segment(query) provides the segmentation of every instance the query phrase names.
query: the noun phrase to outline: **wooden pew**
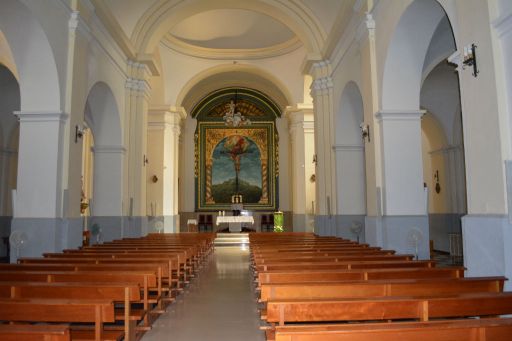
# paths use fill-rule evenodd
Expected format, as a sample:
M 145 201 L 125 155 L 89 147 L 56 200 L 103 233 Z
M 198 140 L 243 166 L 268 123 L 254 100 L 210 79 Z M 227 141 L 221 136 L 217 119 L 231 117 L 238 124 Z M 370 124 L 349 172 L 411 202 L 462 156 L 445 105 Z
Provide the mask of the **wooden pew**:
M 277 258 L 267 259 L 256 259 L 254 263 L 256 266 L 266 264 L 282 264 L 287 263 L 308 262 L 312 263 L 321 262 L 333 262 L 356 261 L 410 261 L 415 257 L 411 255 L 369 255 L 361 254 L 359 255 L 351 255 L 329 256 L 306 256 L 302 257 L 299 255 L 294 258 L 287 258 L 281 259 Z
M 334 262 L 322 262 L 314 263 L 308 262 L 286 263 L 278 263 L 258 265 L 253 269 L 258 273 L 261 271 L 286 270 L 291 270 L 300 269 L 304 270 L 325 269 L 359 269 L 382 268 L 415 268 L 426 267 L 431 268 L 435 266 L 435 261 L 427 260 L 413 261 L 390 260 L 386 261 L 356 261 Z
M 268 301 L 265 319 L 270 323 L 279 323 L 279 325 L 289 322 L 349 321 L 360 321 L 414 319 L 422 321 L 427 321 L 433 318 L 440 318 L 505 315 L 512 313 L 512 292 L 504 293 L 483 293 L 433 297 L 386 297 L 359 299 L 294 300 L 278 300 Z
M 60 259 L 50 258 L 37 258 L 33 259 L 23 258 L 19 264 L 0 264 L 0 271 L 10 271 L 14 270 L 31 271 L 88 271 L 111 272 L 128 272 L 147 271 L 157 273 L 157 287 L 149 287 L 149 291 L 156 291 L 159 297 L 164 292 L 168 292 L 168 296 L 163 298 L 172 301 L 172 295 L 173 290 L 179 291 L 179 281 L 176 277 L 172 275 L 172 269 L 169 262 L 163 261 L 154 261 L 148 262 L 141 260 L 126 262 L 115 260 L 89 259 L 64 258 Z
M 79 282 L 44 283 L 38 282 L 0 282 L 0 298 L 23 299 L 83 299 L 87 300 L 94 299 L 102 299 L 111 300 L 122 304 L 122 309 L 116 309 L 116 321 L 123 321 L 125 335 L 124 340 L 129 341 L 136 341 L 136 324 L 143 319 L 146 313 L 144 310 L 136 309 L 131 308 L 132 303 L 137 303 L 141 301 L 140 289 L 138 285 L 130 283 L 91 283 L 87 282 L 83 283 Z
M 0 320 L 11 322 L 47 322 L 94 323 L 94 331 L 83 330 L 76 333 L 87 339 L 92 339 L 96 341 L 117 340 L 123 337 L 123 332 L 115 330 L 104 330 L 104 323 L 115 323 L 115 316 L 114 305 L 111 300 L 58 300 L 36 299 L 0 299 Z M 73 332 L 72 330 L 71 335 L 71 340 L 76 339 Z
M 342 324 L 330 325 L 307 325 L 285 326 L 276 326 L 274 330 L 266 330 L 267 341 L 388 341 L 412 341 L 454 340 L 497 341 L 509 341 L 512 334 L 512 318 L 487 318 L 485 319 L 471 319 L 439 321 L 415 322 L 373 323 Z
M 261 285 L 260 302 L 266 302 L 271 300 L 294 299 L 314 299 L 349 298 L 383 297 L 390 296 L 427 296 L 452 294 L 484 292 L 493 292 L 497 293 L 503 291 L 503 285 L 506 278 L 502 277 L 474 277 L 472 278 L 460 278 L 406 279 L 356 281 L 328 282 L 290 283 L 265 283 Z
M 114 261 L 125 263 L 144 263 L 142 264 L 153 262 L 168 262 L 170 269 L 176 270 L 178 279 L 182 277 L 184 282 L 188 281 L 187 277 L 190 273 L 187 266 L 185 266 L 185 261 L 180 261 L 178 256 L 162 254 L 158 253 L 154 254 L 142 254 L 132 253 L 128 254 L 122 253 L 123 254 L 100 253 L 92 253 L 90 254 L 52 254 L 45 258 L 22 258 L 18 260 L 18 263 L 50 262 L 59 263 L 59 260 L 78 260 L 81 262 L 87 262 L 87 261 L 99 264 L 100 263 L 114 263 Z M 182 267 L 185 271 L 181 271 Z
M 372 280 L 395 279 L 409 279 L 432 278 L 460 278 L 464 277 L 464 267 L 450 267 L 448 268 L 428 268 L 376 269 L 331 270 L 303 270 L 273 271 L 259 272 L 257 280 L 258 286 L 264 283 L 288 283 L 311 282 L 331 282 L 351 280 Z
M 150 304 L 154 304 L 158 306 L 158 297 L 150 297 L 149 292 L 149 286 L 156 286 L 156 274 L 149 272 L 111 272 L 107 273 L 101 272 L 60 272 L 56 271 L 52 272 L 10 271 L 12 272 L 4 271 L 0 273 L 0 282 L 45 282 L 49 283 L 62 282 L 72 282 L 85 283 L 89 282 L 102 283 L 130 283 L 138 285 L 141 289 L 143 294 L 141 303 L 143 304 L 144 312 L 144 327 L 149 329 L 150 323 L 148 314 L 150 311 Z M 155 312 L 161 312 L 159 310 Z
M 21 325 L 17 324 L 11 325 L 4 325 L 0 324 L 0 340 L 5 341 L 71 341 L 70 334 L 69 325 Z

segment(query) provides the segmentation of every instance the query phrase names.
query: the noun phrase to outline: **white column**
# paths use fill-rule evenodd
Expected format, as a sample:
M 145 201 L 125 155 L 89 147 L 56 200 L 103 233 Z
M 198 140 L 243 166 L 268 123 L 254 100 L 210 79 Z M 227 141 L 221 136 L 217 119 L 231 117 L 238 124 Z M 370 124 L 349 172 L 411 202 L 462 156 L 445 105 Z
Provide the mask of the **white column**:
M 312 213 L 311 204 L 314 199 L 314 191 L 311 193 L 310 178 L 312 171 L 312 151 L 308 151 L 306 139 L 308 134 L 312 135 L 314 130 L 312 121 L 313 113 L 312 107 L 294 108 L 289 107 L 286 114 L 289 120 L 289 130 L 291 143 L 292 181 L 293 190 L 292 195 L 293 227 L 293 231 L 312 231 L 312 227 L 307 215 Z
M 149 168 L 149 177 L 152 178 L 154 174 L 159 180 L 155 183 L 150 184 L 148 190 L 148 207 L 156 207 L 156 215 L 163 216 L 165 232 L 179 232 L 178 196 L 179 154 L 179 139 L 181 131 L 180 125 L 181 121 L 186 115 L 184 108 L 176 108 L 165 107 L 161 108 L 153 108 L 149 111 L 148 134 L 150 148 L 148 150 L 150 159 Z
M 429 258 L 429 240 L 428 221 L 423 184 L 423 177 L 421 131 L 421 117 L 423 112 L 416 110 L 394 110 L 393 112 L 382 111 L 377 114 L 380 129 L 382 164 L 382 184 L 383 213 L 382 240 L 378 243 L 386 248 L 394 249 L 401 253 L 415 253 L 415 247 L 412 241 L 412 234 L 417 230 L 421 235 L 421 241 L 418 246 L 418 256 L 424 259 Z
M 315 133 L 316 169 L 316 194 L 315 225 L 320 234 L 334 234 L 335 221 L 334 217 L 336 205 L 336 194 L 335 190 L 336 186 L 334 154 L 332 149 L 334 133 L 333 104 L 333 82 L 330 75 L 331 71 L 329 62 L 323 61 L 313 63 L 310 72 L 314 79 L 311 93 L 313 98 L 315 117 Z
M 64 124 L 68 115 L 61 112 L 56 113 L 50 112 L 20 112 L 14 113 L 19 117 L 20 125 L 17 192 L 16 196 L 15 217 L 24 217 L 53 218 L 62 216 L 62 204 L 61 200 L 62 194 L 61 176 L 62 172 L 62 153 Z
M 11 231 L 23 231 L 27 237 L 27 247 L 20 251 L 20 256 L 29 257 L 40 257 L 43 252 L 57 252 L 68 245 L 66 239 L 70 237 L 65 223 L 62 219 L 63 213 L 63 207 L 62 169 L 64 125 L 68 115 L 61 112 L 25 112 L 14 112 L 20 119 L 20 129 L 17 186 L 13 219 L 11 226 Z M 17 255 L 15 250 L 11 250 L 11 261 L 16 261 Z

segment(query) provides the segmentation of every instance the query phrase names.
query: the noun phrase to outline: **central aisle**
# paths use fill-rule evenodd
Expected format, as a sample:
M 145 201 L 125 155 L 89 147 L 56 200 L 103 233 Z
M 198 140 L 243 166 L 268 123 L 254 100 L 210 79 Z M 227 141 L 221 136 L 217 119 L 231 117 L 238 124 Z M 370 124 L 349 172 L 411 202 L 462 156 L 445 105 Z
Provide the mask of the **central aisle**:
M 193 279 L 183 294 L 179 296 L 178 300 L 170 305 L 167 310 L 154 324 L 152 330 L 146 333 L 141 341 L 261 341 L 265 340 L 264 332 L 259 330 L 259 317 L 249 267 L 249 250 L 243 250 L 239 247 L 216 247 L 215 253 L 201 271 L 198 277 Z

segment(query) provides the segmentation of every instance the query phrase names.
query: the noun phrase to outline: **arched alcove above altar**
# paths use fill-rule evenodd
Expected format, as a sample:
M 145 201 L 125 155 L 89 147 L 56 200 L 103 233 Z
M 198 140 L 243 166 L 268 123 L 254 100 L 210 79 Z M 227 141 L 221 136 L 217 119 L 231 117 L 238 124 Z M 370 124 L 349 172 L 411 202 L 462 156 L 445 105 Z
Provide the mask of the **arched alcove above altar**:
M 281 116 L 279 106 L 266 95 L 254 89 L 233 87 L 216 90 L 198 102 L 190 114 L 198 121 L 195 136 L 195 208 L 199 211 L 207 211 L 230 210 L 233 203 L 241 201 L 245 209 L 270 211 L 278 208 L 278 181 L 279 177 L 278 146 L 279 139 L 275 120 Z

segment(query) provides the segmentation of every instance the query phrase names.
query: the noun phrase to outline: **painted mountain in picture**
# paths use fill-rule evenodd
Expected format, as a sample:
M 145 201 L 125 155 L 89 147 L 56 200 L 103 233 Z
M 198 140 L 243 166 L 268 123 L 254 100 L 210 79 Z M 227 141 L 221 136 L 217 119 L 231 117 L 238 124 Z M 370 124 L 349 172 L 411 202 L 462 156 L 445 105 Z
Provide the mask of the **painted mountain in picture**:
M 262 178 L 261 155 L 257 145 L 247 137 L 239 135 L 231 135 L 221 140 L 214 149 L 212 157 L 212 194 L 213 198 L 216 203 L 230 203 L 232 195 L 238 193 L 242 195 L 244 203 L 258 203 L 262 194 Z

